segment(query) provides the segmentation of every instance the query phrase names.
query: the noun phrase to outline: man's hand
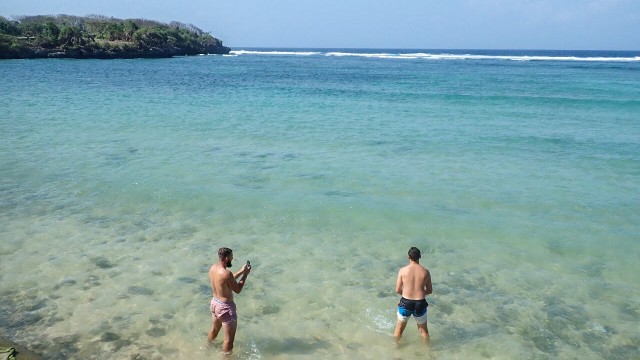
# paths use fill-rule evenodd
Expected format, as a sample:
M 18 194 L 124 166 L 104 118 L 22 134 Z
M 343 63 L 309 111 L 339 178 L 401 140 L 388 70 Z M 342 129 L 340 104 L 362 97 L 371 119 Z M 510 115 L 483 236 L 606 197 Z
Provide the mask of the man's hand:
M 241 272 L 242 270 L 242 272 L 245 276 L 249 274 L 251 269 L 251 265 L 247 264 L 245 264 L 242 269 Z

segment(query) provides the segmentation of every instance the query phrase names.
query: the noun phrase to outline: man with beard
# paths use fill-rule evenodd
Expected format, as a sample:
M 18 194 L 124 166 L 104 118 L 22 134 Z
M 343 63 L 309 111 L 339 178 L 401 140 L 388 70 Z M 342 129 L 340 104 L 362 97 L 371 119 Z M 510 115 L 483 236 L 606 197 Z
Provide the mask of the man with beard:
M 218 250 L 219 261 L 210 267 L 209 274 L 213 295 L 210 305 L 213 323 L 208 335 L 208 342 L 211 343 L 217 336 L 222 327 L 224 330 L 224 336 L 223 351 L 225 355 L 231 354 L 237 327 L 237 319 L 236 306 L 233 300 L 233 292 L 239 294 L 242 290 L 248 275 L 252 269 L 248 261 L 237 273 L 233 274 L 228 268 L 232 267 L 233 251 L 227 247 L 223 247 Z M 240 277 L 239 281 L 235 280 Z

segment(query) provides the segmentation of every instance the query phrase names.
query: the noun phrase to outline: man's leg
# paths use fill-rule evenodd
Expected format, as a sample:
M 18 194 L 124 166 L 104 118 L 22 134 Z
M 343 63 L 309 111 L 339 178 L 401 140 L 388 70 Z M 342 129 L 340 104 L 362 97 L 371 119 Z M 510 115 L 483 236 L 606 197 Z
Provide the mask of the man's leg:
M 237 321 L 234 321 L 223 325 L 224 333 L 223 353 L 228 354 L 232 353 L 237 326 Z
M 399 341 L 408 322 L 398 319 L 394 334 L 395 341 Z
M 214 315 L 212 322 L 212 326 L 208 334 L 208 343 L 211 343 L 217 336 L 222 326 L 222 322 L 216 317 Z
M 418 330 L 419 333 L 425 343 L 428 343 L 430 339 L 429 333 L 428 331 L 427 322 L 426 322 L 422 324 L 417 324 Z

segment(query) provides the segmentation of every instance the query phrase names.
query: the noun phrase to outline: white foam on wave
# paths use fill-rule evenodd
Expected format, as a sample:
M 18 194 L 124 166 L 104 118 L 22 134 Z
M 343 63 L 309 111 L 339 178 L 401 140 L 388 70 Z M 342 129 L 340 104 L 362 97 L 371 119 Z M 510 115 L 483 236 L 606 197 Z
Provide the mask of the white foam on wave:
M 357 57 L 378 58 L 383 58 L 394 57 L 394 54 L 386 53 L 356 53 L 334 52 L 329 52 L 325 54 L 325 56 L 346 57 Z
M 632 57 L 588 57 L 566 56 L 552 56 L 530 55 L 515 56 L 513 55 L 486 55 L 464 54 L 452 54 L 444 53 L 440 54 L 422 53 L 364 53 L 342 52 L 328 52 L 324 56 L 343 57 L 358 57 L 388 59 L 416 59 L 439 60 L 499 60 L 522 61 L 576 61 L 599 62 L 640 62 L 640 56 Z
M 384 313 L 368 308 L 366 310 L 366 317 L 369 323 L 368 328 L 382 334 L 389 335 L 389 331 L 394 328 L 394 322 L 390 320 Z
M 246 359 L 253 360 L 258 360 L 262 359 L 262 356 L 259 348 L 257 344 L 256 344 L 254 340 L 250 340 L 250 349 L 244 354 Z
M 378 53 L 358 52 L 348 52 L 332 51 L 328 52 L 316 51 L 295 51 L 273 50 L 232 50 L 228 56 L 253 55 L 305 56 L 312 56 L 323 55 L 329 57 L 354 57 L 384 59 L 405 59 L 414 60 L 418 59 L 431 60 L 476 60 L 474 61 L 489 60 L 522 61 L 562 61 L 585 62 L 640 62 L 640 56 L 630 57 L 596 57 L 564 56 L 532 55 L 491 55 L 469 54 L 433 53 L 422 52 L 408 53 L 394 53 L 382 52 Z
M 243 50 L 235 50 L 230 52 L 230 54 L 237 55 L 278 55 L 301 56 L 308 56 L 317 55 L 321 52 L 299 51 L 301 52 L 295 51 L 265 51 Z

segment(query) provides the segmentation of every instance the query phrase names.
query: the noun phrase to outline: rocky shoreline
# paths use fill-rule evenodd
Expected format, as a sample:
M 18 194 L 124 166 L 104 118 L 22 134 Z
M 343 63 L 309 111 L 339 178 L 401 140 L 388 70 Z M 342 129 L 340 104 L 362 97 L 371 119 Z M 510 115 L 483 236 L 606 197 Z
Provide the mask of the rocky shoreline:
M 222 46 L 202 49 L 202 51 L 198 51 L 190 49 L 170 48 L 130 49 L 113 48 L 115 49 L 91 48 L 93 47 L 66 49 L 56 48 L 52 49 L 38 48 L 31 48 L 13 52 L 0 51 L 0 59 L 34 59 L 57 58 L 80 59 L 123 59 L 146 58 L 170 58 L 176 56 L 188 56 L 204 54 L 228 54 L 231 49 L 227 47 Z

